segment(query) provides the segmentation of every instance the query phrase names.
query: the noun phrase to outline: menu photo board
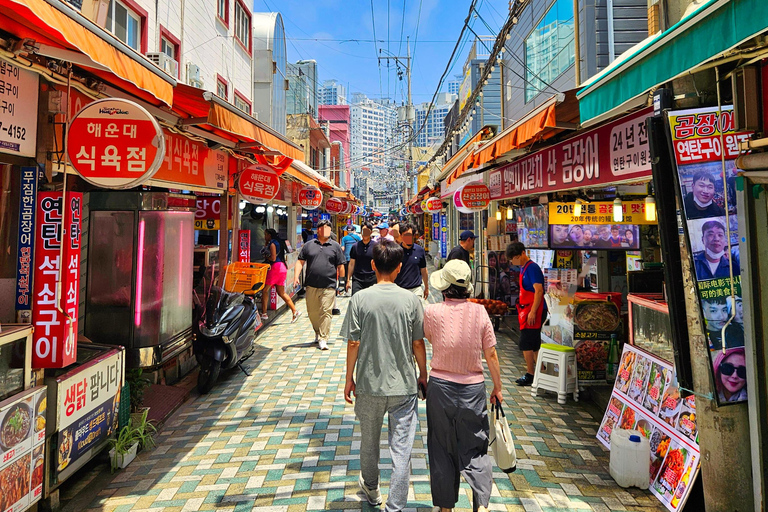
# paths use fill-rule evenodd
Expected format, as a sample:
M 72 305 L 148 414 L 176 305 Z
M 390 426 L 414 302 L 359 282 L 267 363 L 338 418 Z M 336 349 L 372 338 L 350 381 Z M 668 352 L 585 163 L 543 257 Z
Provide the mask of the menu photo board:
M 621 357 L 616 379 L 609 404 L 597 433 L 598 440 L 610 450 L 610 435 L 613 429 L 637 430 L 650 441 L 650 491 L 672 512 L 683 508 L 699 470 L 700 452 L 696 422 L 696 407 L 694 395 L 682 399 L 673 365 L 633 346 L 626 344 Z
M 75 463 L 93 448 L 99 447 L 117 428 L 120 397 L 124 379 L 124 350 L 113 350 L 85 365 L 63 375 L 57 379 L 57 414 L 58 438 L 53 466 L 56 470 L 56 476 L 59 481 L 66 479 L 81 466 Z
M 47 387 L 36 387 L 18 394 L 0 403 L 0 512 L 19 512 L 28 508 L 41 498 L 44 466 L 44 448 L 46 423 Z

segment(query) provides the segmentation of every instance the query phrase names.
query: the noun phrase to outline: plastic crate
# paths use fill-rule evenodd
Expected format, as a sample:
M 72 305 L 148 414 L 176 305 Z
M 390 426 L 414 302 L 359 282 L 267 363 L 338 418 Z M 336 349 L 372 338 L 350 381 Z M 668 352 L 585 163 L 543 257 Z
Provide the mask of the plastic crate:
M 240 293 L 251 290 L 256 293 L 263 288 L 270 265 L 258 263 L 239 262 L 235 262 L 226 266 L 224 270 L 225 274 L 224 289 L 229 292 Z

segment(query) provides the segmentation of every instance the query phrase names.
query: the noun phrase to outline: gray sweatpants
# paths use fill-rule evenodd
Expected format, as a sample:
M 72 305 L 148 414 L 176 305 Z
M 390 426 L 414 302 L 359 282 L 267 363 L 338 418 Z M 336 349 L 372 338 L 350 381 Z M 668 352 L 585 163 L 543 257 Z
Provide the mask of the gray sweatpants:
M 433 505 L 445 508 L 454 508 L 459 499 L 460 474 L 463 475 L 473 492 L 473 510 L 478 510 L 479 506 L 488 507 L 492 486 L 492 463 L 488 454 L 489 432 L 489 421 L 486 404 L 486 392 L 484 383 L 472 384 L 460 384 L 431 377 L 428 384 L 426 401 L 428 429 L 428 449 L 431 489 Z
M 410 461 L 417 424 L 417 395 L 379 396 L 361 394 L 356 396 L 355 413 L 361 426 L 361 439 L 360 458 L 361 472 L 365 485 L 370 488 L 376 488 L 379 484 L 380 443 L 384 414 L 388 414 L 389 447 L 393 466 L 385 511 L 390 512 L 400 511 L 406 507 L 410 476 Z

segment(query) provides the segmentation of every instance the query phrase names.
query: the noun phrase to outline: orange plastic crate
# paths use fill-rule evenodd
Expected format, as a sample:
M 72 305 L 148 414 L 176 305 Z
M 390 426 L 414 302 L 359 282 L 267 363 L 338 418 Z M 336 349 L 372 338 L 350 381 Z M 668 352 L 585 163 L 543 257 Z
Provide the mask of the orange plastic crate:
M 263 288 L 270 265 L 259 263 L 233 262 L 225 267 L 225 274 L 224 289 L 229 292 L 240 293 L 250 290 L 257 292 Z

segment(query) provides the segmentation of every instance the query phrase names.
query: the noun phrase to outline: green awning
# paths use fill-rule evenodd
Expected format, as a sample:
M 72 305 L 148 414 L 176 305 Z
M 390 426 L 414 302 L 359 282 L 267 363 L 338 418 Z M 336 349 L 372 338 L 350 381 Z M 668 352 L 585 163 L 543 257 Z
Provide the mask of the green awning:
M 665 32 L 652 37 L 640 44 L 636 50 L 631 50 L 608 68 L 591 79 L 577 94 L 582 124 L 616 110 L 616 114 L 621 113 L 621 107 L 631 108 L 638 98 L 649 92 L 652 88 L 678 77 L 733 48 L 768 29 L 768 0 L 710 0 Z

